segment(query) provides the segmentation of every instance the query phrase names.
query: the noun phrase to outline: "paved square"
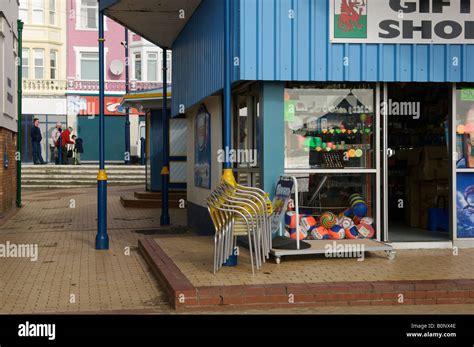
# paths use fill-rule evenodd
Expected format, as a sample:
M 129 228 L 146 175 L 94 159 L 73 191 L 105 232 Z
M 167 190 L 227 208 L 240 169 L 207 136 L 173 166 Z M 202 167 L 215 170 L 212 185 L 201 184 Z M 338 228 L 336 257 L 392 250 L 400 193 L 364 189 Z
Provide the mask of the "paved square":
M 213 266 L 213 238 L 207 237 L 189 237 L 155 238 L 156 241 L 194 286 L 218 286 L 268 284 L 287 283 L 302 283 L 376 281 L 419 280 L 474 279 L 474 249 L 459 249 L 458 255 L 453 255 L 452 250 L 446 249 L 424 250 L 398 250 L 396 260 L 388 260 L 384 252 L 368 252 L 364 261 L 358 261 L 354 258 L 326 258 L 322 255 L 289 257 L 284 258 L 279 266 L 271 259 L 252 277 L 249 253 L 240 247 L 239 265 L 235 267 L 223 267 L 215 276 L 212 272 Z
M 83 312 L 137 310 L 146 310 L 169 311 L 168 305 L 164 300 L 162 291 L 137 251 L 137 240 L 143 236 L 134 230 L 147 230 L 153 233 L 159 224 L 159 210 L 124 209 L 118 200 L 121 194 L 141 189 L 137 187 L 124 188 L 110 187 L 108 199 L 108 223 L 110 242 L 110 248 L 107 252 L 94 250 L 96 229 L 96 188 L 29 192 L 24 193 L 24 207 L 10 220 L 0 227 L 0 244 L 38 244 L 38 259 L 35 263 L 26 258 L 0 258 L 0 313 Z M 174 221 L 185 221 L 185 211 L 174 210 L 171 215 Z

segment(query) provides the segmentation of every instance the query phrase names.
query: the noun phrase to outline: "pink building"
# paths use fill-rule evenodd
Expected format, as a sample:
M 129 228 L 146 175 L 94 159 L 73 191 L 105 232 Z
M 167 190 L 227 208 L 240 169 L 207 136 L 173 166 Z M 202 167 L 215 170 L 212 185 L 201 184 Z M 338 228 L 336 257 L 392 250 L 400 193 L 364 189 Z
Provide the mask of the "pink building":
M 98 99 L 99 88 L 98 19 L 98 0 L 68 0 L 67 5 L 68 16 L 67 23 L 68 30 L 67 37 L 67 95 L 68 125 L 73 127 L 78 136 L 84 139 L 85 146 L 84 161 L 96 161 L 98 157 L 98 151 L 95 143 L 98 136 L 98 117 L 90 117 L 99 114 Z M 123 161 L 124 153 L 119 150 L 124 147 L 124 111 L 119 106 L 125 91 L 125 49 L 124 45 L 126 29 L 109 18 L 105 18 L 105 95 L 106 133 L 111 140 L 107 140 L 106 153 L 106 159 L 110 161 Z M 161 66 L 159 59 L 161 50 L 156 45 L 146 50 L 145 57 L 134 53 L 130 48 L 130 85 L 130 90 L 144 90 L 162 87 L 159 71 Z M 139 145 L 140 129 L 144 121 L 139 116 L 137 110 L 131 110 L 131 155 L 136 156 Z M 130 46 L 145 46 L 149 47 L 149 43 L 131 32 L 129 38 Z

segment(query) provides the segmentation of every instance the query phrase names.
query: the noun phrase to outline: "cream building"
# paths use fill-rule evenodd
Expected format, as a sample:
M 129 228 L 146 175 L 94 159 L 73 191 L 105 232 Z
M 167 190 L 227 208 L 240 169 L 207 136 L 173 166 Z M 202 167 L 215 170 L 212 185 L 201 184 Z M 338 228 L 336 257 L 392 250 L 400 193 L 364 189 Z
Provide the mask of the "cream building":
M 67 2 L 63 0 L 19 0 L 19 17 L 24 23 L 22 59 L 23 65 L 23 136 L 22 140 L 24 150 L 22 158 L 24 162 L 31 162 L 31 145 L 29 139 L 29 132 L 34 118 L 39 118 L 43 135 L 42 152 L 44 160 L 52 161 L 50 134 L 58 121 L 67 124 L 66 96 L 67 78 L 67 48 L 66 44 L 67 26 Z
M 17 172 L 16 167 L 15 157 L 17 146 L 16 138 L 17 132 L 17 70 L 18 30 L 17 26 L 18 10 L 18 0 L 0 0 L 0 107 L 0 223 L 4 214 L 11 210 L 15 206 L 16 188 L 16 176 Z

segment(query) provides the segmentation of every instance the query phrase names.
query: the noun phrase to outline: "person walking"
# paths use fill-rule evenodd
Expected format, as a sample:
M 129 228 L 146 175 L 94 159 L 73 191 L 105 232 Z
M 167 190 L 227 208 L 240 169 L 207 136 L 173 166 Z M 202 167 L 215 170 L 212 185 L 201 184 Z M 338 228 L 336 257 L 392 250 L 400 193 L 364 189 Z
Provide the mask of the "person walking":
M 35 118 L 33 121 L 33 126 L 30 131 L 30 137 L 31 137 L 33 161 L 34 165 L 43 165 L 47 163 L 43 160 L 42 154 L 41 147 L 42 136 L 41 131 L 39 127 L 39 119 Z
M 75 144 L 71 138 L 71 134 L 73 130 L 72 126 L 67 128 L 67 129 L 62 132 L 60 137 L 61 141 L 62 157 L 62 164 L 64 165 L 68 164 L 68 150 L 69 145 Z
M 52 130 L 50 139 L 49 140 L 50 149 L 51 157 L 51 162 L 57 164 L 58 162 L 58 148 L 56 144 L 57 144 L 60 134 L 62 127 L 62 125 L 59 121 L 56 125 L 56 127 Z

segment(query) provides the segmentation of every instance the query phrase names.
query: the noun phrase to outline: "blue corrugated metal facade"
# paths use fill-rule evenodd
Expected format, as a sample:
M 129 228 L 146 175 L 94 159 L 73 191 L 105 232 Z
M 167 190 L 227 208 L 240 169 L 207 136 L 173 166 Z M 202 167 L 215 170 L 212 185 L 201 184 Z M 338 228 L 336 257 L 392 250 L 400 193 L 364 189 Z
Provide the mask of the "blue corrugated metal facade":
M 240 58 L 240 65 L 234 69 L 234 80 L 293 81 L 302 81 L 435 82 L 474 82 L 474 45 L 382 44 L 334 44 L 330 43 L 329 20 L 329 0 L 234 0 L 233 22 L 232 26 L 234 34 L 233 56 Z M 173 82 L 175 86 L 172 111 L 174 116 L 179 112 L 179 104 L 188 108 L 223 88 L 223 24 L 224 0 L 204 0 L 176 41 L 173 47 Z M 295 11 L 293 20 L 289 15 L 290 10 Z M 343 65 L 346 57 L 349 65 Z
M 177 115 L 180 111 L 180 104 L 187 108 L 222 89 L 223 83 L 224 27 L 224 0 L 204 0 L 189 21 L 173 45 L 173 63 L 172 78 L 175 88 L 172 103 L 172 114 Z M 234 1 L 234 7 L 232 23 L 233 29 L 237 23 L 238 9 L 238 1 Z M 233 30 L 235 38 L 233 44 L 234 56 L 237 49 L 238 39 L 238 32 Z M 237 70 L 234 79 L 238 78 Z
M 240 79 L 245 80 L 292 81 L 379 81 L 390 82 L 395 81 L 412 82 L 474 82 L 474 45 L 380 44 L 331 44 L 329 28 L 329 0 L 238 0 L 240 4 L 240 48 L 241 62 Z M 349 66 L 344 66 L 344 57 L 348 58 Z M 293 10 L 294 20 L 288 15 Z M 460 64 L 452 64 L 456 58 Z

